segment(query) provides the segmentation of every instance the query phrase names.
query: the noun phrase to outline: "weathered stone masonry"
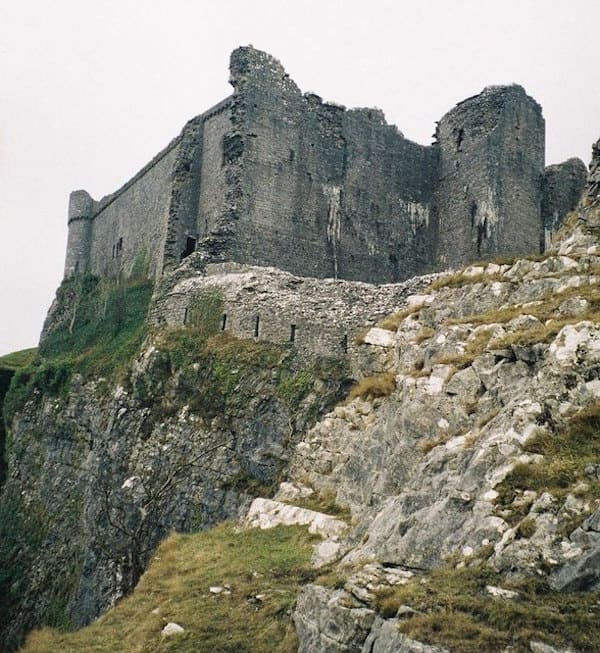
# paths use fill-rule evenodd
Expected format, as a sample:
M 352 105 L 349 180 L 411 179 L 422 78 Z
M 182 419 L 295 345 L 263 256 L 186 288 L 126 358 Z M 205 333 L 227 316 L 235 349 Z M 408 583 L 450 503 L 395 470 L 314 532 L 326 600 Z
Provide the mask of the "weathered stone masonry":
M 272 266 L 303 276 L 367 281 L 374 283 L 396 282 L 418 274 L 500 255 L 537 253 L 576 202 L 585 182 L 585 166 L 572 160 L 544 171 L 544 122 L 539 105 L 519 86 L 487 87 L 482 93 L 459 104 L 439 121 L 434 144 L 425 147 L 408 140 L 375 109 L 350 109 L 324 102 L 315 94 L 302 94 L 276 59 L 250 46 L 233 51 L 230 68 L 234 94 L 188 123 L 181 134 L 120 190 L 96 203 L 84 190 L 71 194 L 65 276 L 84 271 L 111 277 L 142 270 L 153 278 L 174 267 L 192 251 L 201 250 L 210 261 Z

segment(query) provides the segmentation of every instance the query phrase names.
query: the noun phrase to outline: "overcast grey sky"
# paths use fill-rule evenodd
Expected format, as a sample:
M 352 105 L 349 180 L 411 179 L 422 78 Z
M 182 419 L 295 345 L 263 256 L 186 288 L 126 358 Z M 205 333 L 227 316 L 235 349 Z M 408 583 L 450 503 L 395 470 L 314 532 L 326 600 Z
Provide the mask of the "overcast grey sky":
M 0 294 L 2 313 L 0 324 L 0 354 L 35 345 L 48 307 L 61 280 L 67 231 L 66 216 L 69 191 L 85 187 L 96 199 L 117 189 L 178 133 L 185 122 L 229 94 L 228 55 L 238 45 L 251 44 L 278 57 L 301 89 L 350 106 L 377 106 L 409 138 L 428 145 L 437 120 L 457 102 L 491 84 L 520 83 L 543 106 L 547 131 L 547 164 L 578 156 L 589 162 L 592 142 L 600 136 L 600 68 L 598 57 L 599 0 L 225 0 L 0 0 Z

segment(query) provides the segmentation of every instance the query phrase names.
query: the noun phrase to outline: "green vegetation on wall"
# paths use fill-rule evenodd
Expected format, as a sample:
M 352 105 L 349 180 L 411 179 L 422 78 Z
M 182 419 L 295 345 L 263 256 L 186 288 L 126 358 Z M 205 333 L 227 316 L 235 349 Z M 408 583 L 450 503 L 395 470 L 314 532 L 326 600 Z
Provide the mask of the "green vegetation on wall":
M 37 357 L 31 364 L 16 371 L 13 378 L 4 404 L 5 419 L 8 424 L 35 390 L 56 396 L 67 390 L 69 381 L 74 371 L 88 378 L 108 377 L 117 378 L 139 347 L 147 332 L 146 318 L 153 285 L 147 280 L 129 280 L 120 284 L 113 281 L 102 281 L 91 275 L 78 275 L 65 280 L 58 289 L 53 317 L 53 326 L 40 346 Z

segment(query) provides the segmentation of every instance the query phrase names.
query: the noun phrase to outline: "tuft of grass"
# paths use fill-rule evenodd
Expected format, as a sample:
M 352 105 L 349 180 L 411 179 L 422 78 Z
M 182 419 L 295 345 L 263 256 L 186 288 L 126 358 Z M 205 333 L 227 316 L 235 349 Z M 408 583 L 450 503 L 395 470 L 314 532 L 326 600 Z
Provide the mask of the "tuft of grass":
M 458 370 L 463 369 L 470 366 L 477 357 L 483 353 L 490 342 L 491 332 L 483 329 L 473 339 L 468 342 L 463 353 L 441 356 L 434 361 L 435 364 L 446 364 L 454 366 Z
M 401 621 L 399 627 L 402 632 L 417 640 L 447 648 L 455 653 L 496 653 L 509 647 L 516 653 L 524 653 L 530 650 L 529 643 L 533 639 L 561 647 L 571 645 L 583 653 L 591 653 L 600 650 L 600 592 L 574 593 L 560 593 L 552 591 L 541 579 L 528 578 L 522 581 L 507 582 L 499 575 L 480 563 L 463 569 L 446 567 L 432 571 L 427 577 L 414 579 L 410 583 L 381 591 L 376 594 L 375 607 L 383 616 L 394 616 L 401 605 L 408 605 L 419 613 Z M 486 593 L 486 585 L 500 586 L 517 591 L 521 597 L 517 600 L 497 599 Z
M 516 536 L 519 538 L 528 538 L 532 537 L 535 532 L 537 528 L 536 523 L 534 519 L 530 517 L 526 517 L 518 524 L 516 532 Z
M 370 399 L 388 396 L 396 389 L 396 379 L 394 374 L 390 372 L 379 373 L 365 378 L 360 381 L 350 390 L 349 396 L 350 400 L 359 397 L 365 399 Z
M 476 413 L 479 405 L 479 400 L 476 398 L 466 398 L 461 402 L 466 414 L 470 416 Z
M 313 538 L 302 527 L 279 527 L 265 531 L 256 529 L 238 532 L 232 524 L 224 524 L 205 532 L 191 535 L 172 535 L 158 549 L 149 568 L 133 593 L 91 625 L 71 634 L 48 629 L 31 633 L 21 653 L 53 653 L 57 651 L 111 653 L 126 651 L 141 653 L 231 653 L 239 651 L 258 653 L 290 653 L 297 650 L 298 642 L 291 621 L 291 613 L 299 587 L 314 578 L 315 574 L 310 565 Z M 176 622 L 186 630 L 183 634 L 162 638 L 161 630 L 167 622 Z M 209 587 L 226 588 L 220 594 L 211 594 Z
M 492 274 L 488 274 L 484 272 L 476 275 L 466 275 L 463 270 L 444 275 L 434 280 L 427 289 L 431 292 L 437 290 L 444 288 L 457 288 L 469 285 L 473 285 L 479 283 L 490 284 L 499 281 L 505 280 L 503 275 L 498 273 Z
M 415 343 L 420 344 L 426 340 L 432 338 L 435 334 L 435 330 L 430 327 L 423 327 L 417 334 L 415 338 Z
M 336 502 L 336 493 L 334 490 L 328 491 L 324 490 L 320 492 L 315 492 L 309 496 L 304 498 L 300 498 L 292 502 L 296 506 L 334 516 L 338 517 L 346 521 L 351 521 L 351 513 L 349 508 L 341 506 Z
M 436 447 L 444 444 L 450 440 L 451 436 L 449 433 L 442 433 L 436 437 L 427 439 L 420 441 L 418 446 L 420 450 L 423 454 L 427 454 Z
M 424 307 L 422 306 L 411 306 L 384 318 L 377 323 L 377 327 L 391 331 L 397 331 L 398 328 L 402 321 L 408 317 L 417 313 Z
M 600 446 L 600 402 L 595 402 L 571 418 L 564 430 L 559 433 L 550 433 L 541 430 L 525 447 L 526 452 L 544 455 L 540 463 L 518 463 L 503 482 L 495 488 L 499 493 L 496 504 L 509 506 L 518 494 L 525 490 L 533 490 L 539 493 L 548 492 L 557 497 L 563 497 L 572 492 L 575 486 L 585 483 L 585 495 L 592 498 L 600 499 L 600 481 L 588 478 L 585 474 L 586 466 L 597 463 Z

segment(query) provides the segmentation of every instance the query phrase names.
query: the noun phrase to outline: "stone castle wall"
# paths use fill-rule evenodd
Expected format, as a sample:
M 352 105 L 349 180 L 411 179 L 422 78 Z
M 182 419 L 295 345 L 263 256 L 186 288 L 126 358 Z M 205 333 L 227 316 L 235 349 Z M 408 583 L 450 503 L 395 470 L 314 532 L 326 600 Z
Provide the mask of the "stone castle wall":
M 155 276 L 178 265 L 191 251 L 202 250 L 209 261 L 275 266 L 301 276 L 341 278 L 379 283 L 396 282 L 425 272 L 496 256 L 535 253 L 544 241 L 544 229 L 553 231 L 574 204 L 584 184 L 583 165 L 569 167 L 569 193 L 558 192 L 555 172 L 544 177 L 544 123 L 539 105 L 518 86 L 492 87 L 460 104 L 440 120 L 435 144 L 426 147 L 409 141 L 375 109 L 352 109 L 324 102 L 315 94 L 302 94 L 277 60 L 265 53 L 246 46 L 233 52 L 231 60 L 233 95 L 188 123 L 173 142 L 118 192 L 96 203 L 82 190 L 72 195 L 65 275 L 86 270 L 102 276 L 130 275 L 133 269 Z
M 267 54 L 242 48 L 232 56 L 232 80 L 237 96 L 233 120 L 238 147 L 230 164 L 237 172 L 241 199 L 231 245 L 231 259 L 239 262 L 279 266 L 298 275 L 389 282 L 409 277 L 422 267 L 419 257 L 431 250 L 429 226 L 436 155 L 435 150 L 407 141 L 395 127 L 386 124 L 380 111 L 367 109 L 346 111 L 343 107 L 325 103 L 313 94 L 303 95 L 278 62 Z
M 234 263 L 208 264 L 203 275 L 184 278 L 172 285 L 169 290 L 157 294 L 152 305 L 150 320 L 152 324 L 161 327 L 180 327 L 193 322 L 194 307 L 216 289 L 222 302 L 222 311 L 217 320 L 222 331 L 236 337 L 292 345 L 302 355 L 347 358 L 355 372 L 367 349 L 362 344 L 362 336 L 381 319 L 399 310 L 404 306 L 408 296 L 417 293 L 431 282 L 432 276 L 424 276 L 401 283 L 377 285 L 352 281 L 299 277 L 272 267 L 249 266 Z M 380 330 L 386 345 L 390 347 L 393 336 L 391 331 Z

